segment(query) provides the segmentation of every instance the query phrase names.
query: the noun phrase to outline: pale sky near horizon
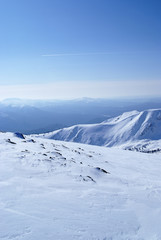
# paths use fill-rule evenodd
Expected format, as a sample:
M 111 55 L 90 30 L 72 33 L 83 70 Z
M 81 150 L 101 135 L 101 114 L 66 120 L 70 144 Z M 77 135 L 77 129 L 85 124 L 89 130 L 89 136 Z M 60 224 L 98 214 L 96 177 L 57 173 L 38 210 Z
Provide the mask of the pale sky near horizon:
M 18 97 L 22 98 L 63 99 L 70 99 L 80 97 L 94 97 L 105 98 L 118 97 L 161 96 L 161 2 L 157 0 L 80 0 L 0 0 L 0 30 L 1 34 L 0 43 L 0 99 Z

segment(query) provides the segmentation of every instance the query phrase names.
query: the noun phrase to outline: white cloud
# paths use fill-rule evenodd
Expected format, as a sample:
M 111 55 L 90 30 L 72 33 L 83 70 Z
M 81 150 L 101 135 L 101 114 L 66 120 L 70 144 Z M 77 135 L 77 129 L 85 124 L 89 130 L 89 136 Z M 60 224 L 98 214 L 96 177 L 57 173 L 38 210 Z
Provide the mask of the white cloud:
M 98 82 L 86 81 L 66 81 L 62 82 L 59 82 L 43 84 L 14 85 L 0 85 L 0 99 L 9 98 L 13 98 L 38 99 L 71 99 L 84 97 L 99 98 L 103 98 L 126 97 L 136 97 L 161 96 L 160 90 L 161 88 L 161 81 L 102 81 Z

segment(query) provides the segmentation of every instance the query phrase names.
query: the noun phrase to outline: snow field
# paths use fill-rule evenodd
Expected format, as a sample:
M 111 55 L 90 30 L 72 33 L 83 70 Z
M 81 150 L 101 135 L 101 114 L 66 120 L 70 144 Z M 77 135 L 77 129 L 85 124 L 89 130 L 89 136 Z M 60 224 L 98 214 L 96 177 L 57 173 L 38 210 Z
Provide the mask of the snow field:
M 0 240 L 33 240 L 37 239 L 42 240 L 65 239 L 96 240 L 123 240 L 127 239 L 134 240 L 157 240 L 161 239 L 161 230 L 160 226 L 161 218 L 161 156 L 160 152 L 151 154 L 121 150 L 116 148 L 107 148 L 75 143 L 70 143 L 27 136 L 23 139 L 16 137 L 11 133 L 0 133 Z

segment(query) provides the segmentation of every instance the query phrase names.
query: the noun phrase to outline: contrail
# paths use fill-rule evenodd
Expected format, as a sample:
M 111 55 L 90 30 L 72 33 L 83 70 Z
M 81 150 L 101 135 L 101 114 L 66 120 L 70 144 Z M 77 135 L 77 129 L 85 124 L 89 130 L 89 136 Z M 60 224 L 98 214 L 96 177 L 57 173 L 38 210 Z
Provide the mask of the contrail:
M 115 52 L 95 52 L 93 53 L 62 53 L 48 54 L 43 54 L 42 57 L 54 57 L 69 56 L 82 56 L 97 55 L 104 55 L 119 54 Z
M 88 52 L 84 53 L 86 52 L 82 53 L 58 53 L 50 54 L 46 54 L 40 55 L 43 57 L 56 57 L 71 56 L 83 56 L 98 55 L 113 55 L 128 54 L 148 54 L 155 53 L 155 51 L 132 51 L 130 52 Z

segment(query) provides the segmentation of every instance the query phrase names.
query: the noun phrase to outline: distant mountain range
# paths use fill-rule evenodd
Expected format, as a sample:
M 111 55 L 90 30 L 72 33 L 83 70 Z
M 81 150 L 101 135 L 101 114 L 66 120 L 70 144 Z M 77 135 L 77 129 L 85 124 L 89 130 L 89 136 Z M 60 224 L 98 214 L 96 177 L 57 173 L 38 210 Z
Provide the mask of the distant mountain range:
M 135 142 L 139 143 L 139 141 L 144 141 L 145 145 L 145 141 L 161 140 L 161 109 L 151 109 L 153 110 L 140 111 L 142 112 L 135 111 L 127 112 L 117 117 L 112 118 L 99 124 L 95 124 L 77 125 L 70 127 L 62 129 L 49 133 L 43 135 L 43 137 L 57 140 L 66 141 L 76 142 L 95 145 L 111 147 L 112 146 L 116 146 L 126 144 L 131 142 Z
M 64 101 L 48 100 L 34 100 L 12 99 L 7 99 L 0 102 L 0 131 L 21 132 L 25 134 L 36 134 L 50 132 L 62 128 L 67 127 L 78 124 L 90 124 L 99 123 L 110 118 L 115 117 L 125 112 L 133 110 L 141 111 L 148 108 L 161 108 L 161 98 L 151 99 L 112 99 L 114 100 L 106 99 L 97 99 L 81 98 L 83 99 L 68 100 Z

